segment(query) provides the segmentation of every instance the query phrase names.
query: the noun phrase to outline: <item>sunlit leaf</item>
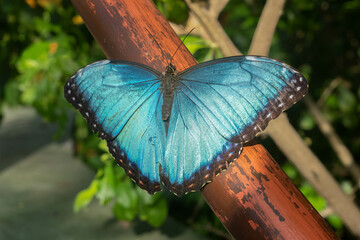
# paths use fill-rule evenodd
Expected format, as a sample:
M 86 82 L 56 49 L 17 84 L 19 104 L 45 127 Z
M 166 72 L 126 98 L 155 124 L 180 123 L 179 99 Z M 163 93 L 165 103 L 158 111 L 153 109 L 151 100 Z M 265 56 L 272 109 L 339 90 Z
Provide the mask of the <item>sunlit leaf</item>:
M 75 212 L 79 212 L 82 209 L 89 205 L 89 204 L 97 192 L 98 190 L 99 184 L 97 179 L 94 179 L 88 188 L 83 190 L 78 193 L 75 199 L 74 203 L 73 208 Z
M 310 130 L 314 128 L 315 126 L 315 122 L 313 118 L 310 114 L 306 113 L 304 114 L 303 115 L 300 120 L 300 127 L 305 130 Z
M 288 163 L 284 165 L 283 164 L 282 168 L 285 173 L 293 180 L 296 178 L 297 178 L 298 174 L 298 172 L 293 165 L 292 165 Z
M 142 206 L 142 207 L 139 214 L 140 214 L 140 219 L 147 222 L 154 227 L 158 227 L 161 226 L 166 219 L 168 212 L 168 208 L 166 200 L 163 198 L 158 198 L 156 202 L 154 204 L 150 205 L 146 205 Z
M 338 216 L 333 214 L 333 215 L 328 216 L 326 219 L 331 225 L 332 226 L 336 229 L 341 229 L 343 226 L 344 225 L 342 221 Z
M 188 12 L 186 3 L 184 1 L 180 0 L 157 0 L 155 1 L 156 5 L 160 11 L 168 21 L 176 23 L 183 23 L 187 20 L 188 16 Z
M 130 221 L 134 219 L 136 217 L 137 213 L 137 209 L 131 208 L 127 208 L 120 204 L 116 203 L 114 207 L 113 208 L 113 212 L 116 218 L 120 220 Z
M 309 183 L 306 183 L 299 187 L 300 190 L 308 200 L 314 207 L 318 212 L 326 207 L 326 202 L 313 188 Z
M 113 167 L 112 163 L 107 163 L 105 166 L 103 173 L 103 176 L 99 178 L 99 190 L 96 195 L 99 200 L 101 204 L 105 204 L 111 200 L 115 195 L 115 181 L 116 181 Z
M 339 87 L 339 96 L 338 100 L 339 108 L 344 112 L 349 112 L 353 110 L 355 106 L 356 102 L 356 98 L 354 94 L 346 88 L 344 87 Z

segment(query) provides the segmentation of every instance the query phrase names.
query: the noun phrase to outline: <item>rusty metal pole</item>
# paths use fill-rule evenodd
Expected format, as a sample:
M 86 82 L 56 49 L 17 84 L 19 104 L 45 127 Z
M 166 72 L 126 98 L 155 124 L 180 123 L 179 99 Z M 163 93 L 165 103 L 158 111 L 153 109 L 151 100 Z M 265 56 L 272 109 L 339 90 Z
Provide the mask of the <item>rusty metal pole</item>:
M 272 158 L 266 150 L 259 144 L 247 145 L 241 155 L 228 169 L 217 176 L 214 182 L 206 185 L 202 192 L 205 199 L 214 212 L 235 239 L 338 239 L 335 234 L 323 218 L 319 215 Z M 73 4 L 83 19 L 89 30 L 98 42 L 109 59 L 121 59 L 145 64 L 163 72 L 169 60 L 181 42 L 167 22 L 156 8 L 151 0 L 72 0 Z M 181 71 L 193 65 L 197 62 L 185 47 L 181 46 L 172 63 Z

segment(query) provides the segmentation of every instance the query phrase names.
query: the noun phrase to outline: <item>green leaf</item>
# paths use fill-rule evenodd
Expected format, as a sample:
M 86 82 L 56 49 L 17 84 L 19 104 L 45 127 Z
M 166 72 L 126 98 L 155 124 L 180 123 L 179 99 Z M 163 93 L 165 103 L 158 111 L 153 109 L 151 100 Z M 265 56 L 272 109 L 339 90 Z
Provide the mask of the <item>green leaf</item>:
M 111 164 L 115 161 L 114 160 L 110 154 L 108 153 L 104 153 L 100 155 L 100 158 L 101 162 L 105 163 L 105 164 L 109 163 L 107 164 Z
M 138 204 L 138 195 L 135 188 L 129 179 L 124 179 L 124 180 L 118 183 L 116 189 L 116 202 L 127 208 L 132 208 L 133 206 Z
M 221 53 L 217 46 L 210 42 L 206 41 L 203 39 L 197 36 L 189 35 L 184 42 L 184 43 L 189 50 L 199 62 L 207 61 L 222 57 Z
M 311 204 L 312 204 L 317 211 L 319 211 L 325 208 L 326 206 L 326 202 L 324 198 L 323 198 L 319 195 L 317 193 L 312 187 L 309 183 L 306 182 L 306 183 L 299 187 L 300 190 Z
M 157 193 L 153 195 L 148 194 L 146 191 L 140 188 L 137 188 L 135 189 L 141 201 L 141 204 L 146 205 L 151 205 L 155 204 L 162 195 L 161 193 Z
M 336 215 L 331 215 L 327 217 L 326 220 L 336 229 L 342 229 L 343 227 L 343 223 L 341 219 Z
M 36 69 L 40 68 L 42 64 L 46 63 L 48 57 L 49 49 L 49 44 L 51 44 L 47 41 L 41 41 L 43 42 L 38 42 L 31 45 L 23 52 L 20 58 L 17 63 L 17 67 L 20 73 L 24 73 L 24 72 L 29 70 L 30 69 Z
M 312 130 L 315 126 L 315 122 L 312 116 L 308 113 L 304 113 L 301 118 L 299 124 L 302 129 L 307 130 Z
M 345 194 L 349 195 L 353 194 L 354 190 L 354 188 L 352 182 L 348 180 L 344 180 L 346 181 L 341 181 L 341 187 Z
M 105 140 L 101 140 L 99 144 L 99 148 L 105 152 L 108 152 L 107 142 Z
M 82 209 L 89 205 L 89 204 L 97 192 L 98 190 L 98 186 L 99 184 L 97 179 L 94 179 L 91 183 L 89 187 L 86 189 L 85 189 L 78 193 L 75 199 L 73 207 L 74 212 L 78 212 Z
M 104 168 L 103 175 L 99 179 L 99 190 L 96 196 L 98 196 L 97 197 L 101 204 L 105 204 L 111 200 L 115 195 L 115 176 L 114 172 L 113 165 L 112 163 L 107 163 Z
M 168 208 L 166 200 L 162 197 L 158 197 L 158 198 L 155 204 L 151 205 L 147 205 L 143 206 L 140 210 L 139 216 L 141 220 L 146 221 L 153 227 L 157 227 L 161 226 L 166 219 L 168 212 Z
M 292 165 L 289 163 L 287 163 L 282 166 L 283 171 L 293 180 L 297 178 L 299 174 L 298 173 L 297 169 Z
M 117 219 L 121 220 L 130 221 L 134 219 L 136 217 L 137 213 L 137 209 L 131 208 L 127 208 L 122 205 L 118 203 L 117 202 L 114 206 L 113 211 L 114 214 Z
M 126 178 L 119 182 L 118 183 L 115 190 L 116 192 L 116 203 L 113 210 L 115 215 L 118 219 L 123 220 L 129 221 L 135 218 L 135 217 L 138 213 L 139 209 L 138 207 L 139 203 L 139 197 L 135 189 L 131 181 L 129 178 Z
M 188 12 L 186 3 L 184 1 L 180 0 L 156 0 L 155 3 L 158 8 L 164 16 L 167 19 L 172 22 L 177 23 L 183 23 L 187 20 L 188 16 Z
M 205 48 L 209 48 L 209 44 L 203 39 L 197 36 L 190 35 L 185 39 L 184 43 L 190 52 L 193 54 L 200 49 Z M 182 39 L 184 38 L 183 36 Z
M 354 94 L 351 91 L 344 87 L 339 87 L 339 95 L 338 100 L 339 108 L 344 112 L 349 112 L 355 109 L 356 103 L 356 98 Z

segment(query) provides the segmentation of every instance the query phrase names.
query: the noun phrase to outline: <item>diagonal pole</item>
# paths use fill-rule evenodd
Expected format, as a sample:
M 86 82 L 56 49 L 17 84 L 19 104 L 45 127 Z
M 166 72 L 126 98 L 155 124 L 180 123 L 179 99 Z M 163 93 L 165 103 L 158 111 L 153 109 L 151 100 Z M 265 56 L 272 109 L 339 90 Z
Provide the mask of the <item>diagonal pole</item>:
M 225 171 L 218 175 L 213 182 L 205 186 L 202 192 L 205 199 L 232 236 L 236 239 L 337 239 L 335 234 L 323 218 L 319 215 L 272 158 L 262 145 L 251 143 L 245 147 L 239 159 Z M 151 0 L 72 0 L 73 4 L 83 19 L 88 28 L 103 50 L 108 59 L 121 59 L 145 64 L 163 72 L 169 60 L 181 42 L 168 23 L 158 11 Z M 172 62 L 181 71 L 195 64 L 196 61 L 185 47 L 181 47 Z

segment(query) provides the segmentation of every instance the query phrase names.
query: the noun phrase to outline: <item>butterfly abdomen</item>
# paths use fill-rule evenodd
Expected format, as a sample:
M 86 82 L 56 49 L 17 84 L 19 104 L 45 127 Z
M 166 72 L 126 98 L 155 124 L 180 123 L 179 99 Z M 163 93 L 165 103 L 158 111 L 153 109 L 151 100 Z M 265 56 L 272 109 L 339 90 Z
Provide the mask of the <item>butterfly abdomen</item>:
M 163 96 L 162 115 L 162 120 L 165 121 L 169 119 L 173 103 L 174 96 L 174 92 L 177 84 L 175 76 L 173 73 L 165 73 L 165 75 L 162 81 L 161 87 L 163 92 Z

